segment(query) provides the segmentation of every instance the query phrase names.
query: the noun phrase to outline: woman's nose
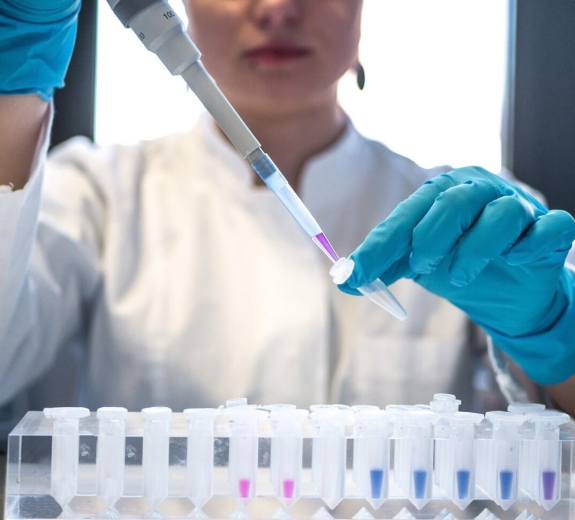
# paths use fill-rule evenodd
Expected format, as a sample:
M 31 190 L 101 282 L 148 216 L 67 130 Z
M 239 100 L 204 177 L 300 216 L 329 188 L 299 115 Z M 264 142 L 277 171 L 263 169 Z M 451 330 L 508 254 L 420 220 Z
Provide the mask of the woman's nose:
M 298 23 L 301 17 L 302 1 L 311 1 L 309 0 L 257 0 L 254 2 L 253 13 L 255 21 L 261 26 L 265 28 L 281 27 L 287 25 L 294 25 Z

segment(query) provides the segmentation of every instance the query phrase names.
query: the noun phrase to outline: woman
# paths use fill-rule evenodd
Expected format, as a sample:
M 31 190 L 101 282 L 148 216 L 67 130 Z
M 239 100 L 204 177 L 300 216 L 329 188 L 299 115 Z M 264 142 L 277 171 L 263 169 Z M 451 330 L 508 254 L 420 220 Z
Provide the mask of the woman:
M 109 403 L 135 409 L 160 403 L 178 410 L 188 406 L 215 406 L 231 396 L 244 395 L 257 402 L 293 402 L 301 406 L 328 401 L 380 404 L 425 401 L 436 391 L 454 391 L 470 403 L 474 358 L 469 339 L 470 328 L 463 312 L 408 281 L 398 281 L 393 290 L 411 317 L 401 324 L 364 299 L 342 295 L 326 276 L 329 264 L 206 116 L 194 131 L 132 146 L 95 147 L 81 138 L 64 145 L 46 159 L 53 88 L 61 83 L 71 49 L 77 3 L 54 2 L 51 12 L 28 7 L 2 15 L 17 18 L 6 38 L 17 73 L 4 77 L 1 92 L 14 95 L 0 99 L 0 185 L 13 185 L 0 194 L 0 235 L 6 247 L 0 256 L 0 404 L 9 402 L 46 376 L 41 397 L 32 406 L 79 401 L 92 408 Z M 361 0 L 239 0 L 232 2 L 187 0 L 190 30 L 203 54 L 206 67 L 315 216 L 338 252 L 346 254 L 402 200 L 443 169 L 427 170 L 358 134 L 336 101 L 337 80 L 349 69 L 356 67 L 362 4 Z M 44 49 L 26 45 L 23 31 L 33 40 L 50 25 L 61 28 L 44 35 Z M 26 73 L 26 65 L 36 52 L 49 74 Z M 73 366 L 79 350 L 87 358 Z

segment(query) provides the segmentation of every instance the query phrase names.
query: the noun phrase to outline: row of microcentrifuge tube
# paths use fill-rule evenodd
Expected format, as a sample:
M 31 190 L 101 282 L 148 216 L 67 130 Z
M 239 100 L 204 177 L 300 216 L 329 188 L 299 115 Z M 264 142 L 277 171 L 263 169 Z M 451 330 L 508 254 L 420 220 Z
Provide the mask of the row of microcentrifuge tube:
M 483 415 L 457 411 L 461 402 L 446 394 L 437 394 L 429 406 L 388 406 L 385 411 L 372 406 L 315 405 L 308 410 L 297 410 L 293 405 L 278 405 L 260 408 L 246 404 L 218 409 L 191 409 L 183 411 L 188 427 L 187 450 L 187 496 L 199 511 L 213 495 L 214 421 L 224 418 L 229 426 L 228 478 L 230 495 L 243 507 L 257 495 L 258 445 L 258 425 L 267 422 L 271 439 L 270 473 L 273 489 L 284 506 L 291 507 L 302 495 L 302 455 L 304 427 L 312 426 L 312 481 L 320 498 L 333 510 L 346 496 L 346 437 L 353 437 L 353 479 L 362 496 L 376 509 L 389 497 L 391 469 L 395 484 L 419 510 L 432 498 L 434 483 L 462 510 L 477 497 L 486 495 L 504 509 L 509 508 L 522 492 L 549 510 L 560 500 L 561 458 L 560 426 L 570 420 L 567 414 L 545 410 L 542 405 L 515 406 L 508 412 L 488 412 L 485 418 L 492 424 L 487 440 L 475 439 L 475 425 L 485 419 Z M 97 413 L 99 424 L 96 466 L 97 494 L 108 511 L 113 512 L 115 503 L 123 496 L 126 410 L 122 408 L 100 408 Z M 76 493 L 78 471 L 79 419 L 90 414 L 85 408 L 57 408 L 44 410 L 45 416 L 54 420 L 51 477 L 51 493 L 64 510 Z M 143 409 L 143 496 L 154 510 L 168 496 L 169 468 L 170 408 L 157 407 Z M 390 445 L 395 442 L 392 461 Z

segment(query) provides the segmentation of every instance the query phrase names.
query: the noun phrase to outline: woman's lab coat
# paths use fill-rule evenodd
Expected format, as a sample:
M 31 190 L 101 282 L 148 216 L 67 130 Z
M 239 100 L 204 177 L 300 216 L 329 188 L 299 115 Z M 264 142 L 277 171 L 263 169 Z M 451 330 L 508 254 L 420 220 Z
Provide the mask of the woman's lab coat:
M 206 116 L 193 131 L 131 146 L 96 147 L 80 137 L 66 143 L 45 159 L 47 140 L 40 146 L 31 180 L 23 190 L 13 192 L 5 186 L 0 195 L 0 405 L 18 397 L 31 407 L 77 403 L 91 407 L 118 405 L 134 410 L 161 403 L 179 411 L 187 407 L 216 406 L 233 397 L 244 396 L 257 403 L 288 402 L 303 406 L 321 402 L 377 404 L 428 402 L 434 392 L 454 392 L 468 398 L 472 384 L 467 321 L 461 312 L 409 281 L 399 281 L 392 289 L 410 315 L 402 324 L 366 299 L 339 293 L 328 274 L 330 264 L 267 188 L 254 185 L 254 174 Z M 362 137 L 351 124 L 336 144 L 307 163 L 301 179 L 300 195 L 340 254 L 349 255 L 371 229 L 426 180 L 444 170 L 425 170 L 381 144 Z

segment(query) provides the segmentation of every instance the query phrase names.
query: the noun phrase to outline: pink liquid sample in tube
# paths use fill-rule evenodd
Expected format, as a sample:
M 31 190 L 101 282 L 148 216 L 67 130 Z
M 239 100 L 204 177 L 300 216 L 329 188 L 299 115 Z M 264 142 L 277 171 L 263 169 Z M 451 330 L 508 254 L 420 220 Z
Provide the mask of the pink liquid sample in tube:
M 250 492 L 250 486 L 251 484 L 249 479 L 240 479 L 239 482 L 239 489 L 240 497 L 243 498 L 249 498 Z
M 284 498 L 288 498 L 289 499 L 293 498 L 294 488 L 294 481 L 290 479 L 287 479 L 283 481 L 283 492 Z

